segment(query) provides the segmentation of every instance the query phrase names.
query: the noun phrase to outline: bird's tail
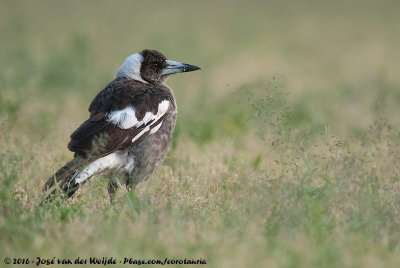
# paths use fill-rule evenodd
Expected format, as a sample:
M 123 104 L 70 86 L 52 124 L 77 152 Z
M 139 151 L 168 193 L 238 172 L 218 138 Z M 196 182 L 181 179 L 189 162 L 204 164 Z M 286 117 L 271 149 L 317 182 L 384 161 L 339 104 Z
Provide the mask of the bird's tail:
M 61 192 L 59 193 L 67 198 L 71 197 L 79 188 L 79 185 L 74 182 L 75 173 L 76 175 L 79 171 L 83 164 L 82 159 L 74 158 L 57 171 L 57 172 L 48 179 L 43 189 L 44 195 L 45 193 L 45 198 L 44 202 L 50 201 L 55 197 L 57 192 Z

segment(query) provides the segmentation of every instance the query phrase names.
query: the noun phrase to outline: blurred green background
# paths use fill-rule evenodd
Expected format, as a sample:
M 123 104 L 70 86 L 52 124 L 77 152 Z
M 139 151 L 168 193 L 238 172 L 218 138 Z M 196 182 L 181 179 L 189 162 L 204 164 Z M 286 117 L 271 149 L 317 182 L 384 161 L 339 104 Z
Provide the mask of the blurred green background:
M 17 257 L 41 255 L 67 257 L 111 254 L 115 256 L 205 258 L 212 267 L 243 267 L 265 265 L 272 267 L 399 267 L 399 192 L 400 64 L 400 1 L 84 1 L 1 1 L 0 5 L 0 167 L 1 171 L 0 204 L 2 215 L 0 220 L 1 248 L 4 255 Z M 41 198 L 40 190 L 46 178 L 73 155 L 65 149 L 70 135 L 88 116 L 87 109 L 93 97 L 111 80 L 126 57 L 145 48 L 157 49 L 170 59 L 201 66 L 203 71 L 176 76 L 167 81 L 177 97 L 179 113 L 172 149 L 166 161 L 149 182 L 139 186 L 136 192 L 122 194 L 117 204 L 108 204 L 104 180 L 93 180 L 79 196 L 68 203 L 53 204 L 43 208 L 37 206 Z
M 20 117 L 37 102 L 38 97 L 49 102 L 48 106 L 41 106 L 40 111 L 34 110 L 35 117 L 27 126 L 25 121 L 19 127 L 46 129 L 48 109 L 64 109 L 67 97 L 74 100 L 76 108 L 88 104 L 94 95 L 113 79 L 116 71 L 127 56 L 145 48 L 161 50 L 169 58 L 184 61 L 202 66 L 203 72 L 172 79 L 168 83 L 175 89 L 179 102 L 182 120 L 193 115 L 192 110 L 194 102 L 209 102 L 225 95 L 228 91 L 258 80 L 268 80 L 273 76 L 282 76 L 281 80 L 290 92 L 295 111 L 296 123 L 309 123 L 328 124 L 337 129 L 366 128 L 380 108 L 398 124 L 396 113 L 391 110 L 396 108 L 400 96 L 396 87 L 399 83 L 399 64 L 398 5 L 396 1 L 338 1 L 334 3 L 317 1 L 294 2 L 282 1 L 268 2 L 264 1 L 208 2 L 199 3 L 176 1 L 169 2 L 107 1 L 94 3 L 90 1 L 2 1 L 1 16 L 1 102 L 2 111 L 21 112 Z M 81 120 L 86 116 L 84 109 L 77 109 Z M 29 96 L 30 101 L 22 105 L 23 100 Z

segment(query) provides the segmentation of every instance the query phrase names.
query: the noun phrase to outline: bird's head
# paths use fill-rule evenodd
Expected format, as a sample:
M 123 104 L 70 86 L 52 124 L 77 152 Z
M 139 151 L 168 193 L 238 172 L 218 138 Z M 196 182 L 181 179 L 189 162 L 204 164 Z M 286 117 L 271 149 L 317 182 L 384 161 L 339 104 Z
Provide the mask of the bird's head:
M 173 74 L 177 73 L 194 71 L 200 69 L 199 67 L 185 63 L 168 60 L 166 58 L 163 54 L 155 50 L 146 49 L 139 53 L 134 54 L 128 57 L 120 68 L 117 73 L 117 77 L 123 77 L 132 79 L 147 83 L 156 84 L 164 84 L 167 79 Z

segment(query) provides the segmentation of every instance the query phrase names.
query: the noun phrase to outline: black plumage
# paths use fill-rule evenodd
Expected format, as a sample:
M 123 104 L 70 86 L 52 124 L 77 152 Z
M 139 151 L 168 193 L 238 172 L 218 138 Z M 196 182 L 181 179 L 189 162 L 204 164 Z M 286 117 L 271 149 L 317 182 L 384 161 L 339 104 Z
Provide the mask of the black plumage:
M 109 154 L 117 150 L 123 150 L 140 142 L 146 136 L 144 135 L 133 143 L 129 141 L 134 137 L 149 124 L 153 123 L 153 121 L 136 128 L 122 129 L 116 125 L 105 120 L 110 112 L 123 109 L 130 105 L 135 107 L 136 116 L 139 121 L 142 120 L 146 112 L 157 113 L 158 105 L 164 100 L 174 100 L 174 97 L 170 89 L 164 85 L 146 84 L 124 78 L 117 78 L 98 94 L 92 102 L 89 108 L 90 118 L 83 123 L 76 131 L 71 134 L 71 140 L 68 145 L 69 150 L 85 157 L 89 153 L 93 153 L 93 143 L 97 137 L 101 139 L 103 134 L 107 141 L 104 148 L 95 148 L 102 150 L 90 156 L 94 159 Z M 175 103 L 172 102 L 173 107 L 170 109 L 175 110 Z M 158 124 L 153 124 L 150 130 L 156 126 Z M 158 120 L 163 121 L 163 117 Z

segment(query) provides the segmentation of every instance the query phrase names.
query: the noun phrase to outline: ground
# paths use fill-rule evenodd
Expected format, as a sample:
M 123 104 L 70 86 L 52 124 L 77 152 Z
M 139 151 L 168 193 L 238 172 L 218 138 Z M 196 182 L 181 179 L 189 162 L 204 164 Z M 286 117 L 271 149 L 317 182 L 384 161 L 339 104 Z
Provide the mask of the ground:
M 299 1 L 203 1 L 199 2 L 179 1 L 140 2 L 114 1 L 81 2 L 75 1 L 0 1 L 0 264 L 6 258 L 74 258 L 105 257 L 143 259 L 204 259 L 210 267 L 400 267 L 400 168 L 400 75 L 399 1 Z M 66 148 L 70 135 L 88 116 L 87 109 L 93 97 L 112 79 L 125 57 L 146 48 L 161 50 L 169 59 L 201 66 L 201 71 L 177 75 L 167 82 L 177 96 L 178 120 L 170 153 L 151 179 L 130 192 L 121 188 L 114 203 L 110 204 L 107 192 L 107 175 L 95 177 L 70 201 L 57 200 L 40 208 L 41 189 L 47 178 L 73 156 Z

